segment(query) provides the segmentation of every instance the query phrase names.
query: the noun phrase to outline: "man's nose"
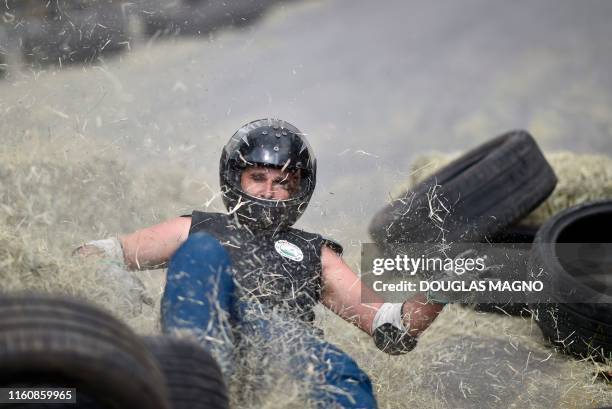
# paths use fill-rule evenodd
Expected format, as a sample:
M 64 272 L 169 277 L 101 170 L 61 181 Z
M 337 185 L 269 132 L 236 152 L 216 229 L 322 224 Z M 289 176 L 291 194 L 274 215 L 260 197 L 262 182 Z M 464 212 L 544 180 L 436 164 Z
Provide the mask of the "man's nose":
M 274 197 L 273 183 L 270 181 L 266 183 L 263 195 L 265 199 L 273 199 Z

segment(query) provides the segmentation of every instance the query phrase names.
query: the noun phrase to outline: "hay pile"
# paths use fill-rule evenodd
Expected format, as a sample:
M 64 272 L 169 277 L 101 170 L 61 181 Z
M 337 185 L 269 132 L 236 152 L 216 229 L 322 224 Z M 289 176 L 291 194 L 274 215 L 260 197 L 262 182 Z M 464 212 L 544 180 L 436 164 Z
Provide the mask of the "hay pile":
M 115 158 L 118 152 L 111 146 L 97 146 L 86 140 L 80 140 L 78 145 L 68 139 L 31 136 L 26 136 L 7 141 L 0 150 L 0 237 L 2 269 L 0 275 L 2 292 L 30 291 L 69 295 L 88 300 L 118 316 L 139 331 L 150 332 L 156 325 L 153 314 L 155 294 L 150 294 L 137 277 L 132 275 L 123 276 L 116 266 L 100 261 L 71 256 L 72 250 L 86 240 L 109 235 L 123 230 L 122 226 L 132 228 L 140 222 L 136 210 L 139 197 L 123 166 Z M 125 208 L 125 213 L 116 211 L 117 207 Z
M 535 226 L 540 225 L 553 215 L 565 209 L 588 201 L 600 199 L 612 199 L 612 158 L 604 155 L 586 154 L 577 154 L 569 152 L 557 152 L 544 155 L 558 177 L 558 184 L 550 197 L 524 219 L 521 223 Z M 409 178 L 397 186 L 392 193 L 393 197 L 397 197 L 402 192 L 423 180 L 459 156 L 458 154 L 431 153 L 426 155 L 419 155 L 413 162 Z
M 313 360 L 312 350 L 303 342 L 313 329 L 303 322 L 287 319 L 286 315 L 279 312 L 257 307 L 248 313 L 249 319 L 264 319 L 269 325 L 262 331 L 255 330 L 247 324 L 242 328 L 238 337 L 219 332 L 188 329 L 175 329 L 172 333 L 175 337 L 186 338 L 201 344 L 216 358 L 228 383 L 232 406 L 236 408 L 296 409 L 316 407 L 316 403 L 310 400 L 310 392 L 315 389 L 327 391 L 329 386 L 320 381 L 309 367 L 300 363 L 312 364 Z M 225 320 L 218 315 L 220 311 L 213 306 L 211 320 Z M 299 371 L 303 376 L 294 377 L 289 374 Z M 253 305 L 257 305 L 256 300 L 252 300 Z
M 584 360 L 580 361 L 557 353 L 546 344 L 537 325 L 531 319 L 478 312 L 455 305 L 447 306 L 435 322 L 422 335 L 416 348 L 404 356 L 389 356 L 377 351 L 369 337 L 343 323 L 331 313 L 325 311 L 324 324 L 327 337 L 356 359 L 373 379 L 380 408 L 538 408 L 550 407 L 563 408 L 600 407 L 612 404 L 612 392 L 609 385 L 596 378 L 597 371 L 612 370 L 612 363 L 604 364 Z
M 147 169 L 141 172 L 129 171 L 118 147 L 111 144 L 95 143 L 80 136 L 64 137 L 33 135 L 7 136 L 0 149 L 0 240 L 2 251 L 0 278 L 2 291 L 37 291 L 70 295 L 86 299 L 111 312 L 141 333 L 151 333 L 158 330 L 158 305 L 164 282 L 163 271 L 126 272 L 109 262 L 71 256 L 72 250 L 87 241 L 129 232 L 183 213 L 201 205 L 201 187 L 195 178 L 190 178 L 178 169 Z

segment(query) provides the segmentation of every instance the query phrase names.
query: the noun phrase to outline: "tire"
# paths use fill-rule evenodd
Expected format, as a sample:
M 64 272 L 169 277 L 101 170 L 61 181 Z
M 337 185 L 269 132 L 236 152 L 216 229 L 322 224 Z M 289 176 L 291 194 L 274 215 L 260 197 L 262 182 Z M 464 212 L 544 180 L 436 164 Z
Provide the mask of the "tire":
M 6 77 L 8 73 L 8 37 L 5 33 L 4 28 L 0 23 L 0 80 Z
M 20 29 L 21 33 L 22 53 L 25 61 L 33 66 L 58 65 L 77 63 L 92 63 L 100 56 L 116 53 L 128 49 L 129 37 L 128 18 L 123 12 L 120 4 L 101 1 L 84 7 L 65 10 L 55 7 L 53 2 L 50 6 L 50 10 L 46 16 L 28 16 Z
M 216 362 L 210 354 L 198 345 L 187 341 L 164 336 L 165 337 L 151 337 L 144 339 L 147 345 L 160 364 L 164 374 L 172 408 L 177 409 L 225 409 L 230 407 L 226 389 L 221 371 Z
M 521 303 L 497 304 L 495 303 L 479 303 L 474 306 L 474 310 L 480 312 L 495 313 L 505 315 L 527 317 L 531 316 L 531 311 L 526 303 Z
M 0 387 L 76 387 L 78 404 L 54 404 L 59 408 L 119 408 L 170 409 L 163 376 L 157 363 L 142 341 L 126 326 L 111 316 L 87 304 L 69 299 L 27 295 L 29 296 L 5 296 L 0 299 Z M 24 407 L 33 408 L 49 406 L 29 404 Z
M 154 37 L 161 36 L 163 37 L 180 35 L 203 36 L 215 31 L 232 23 L 230 12 L 233 2 L 215 1 L 200 1 L 202 0 L 189 3 L 181 2 L 171 7 L 167 7 L 160 11 L 152 14 L 143 14 L 144 31 L 145 35 Z
M 1 50 L 0 53 L 0 79 L 2 79 L 6 77 L 8 72 L 6 60 Z
M 252 25 L 259 21 L 265 14 L 268 8 L 272 6 L 275 0 L 242 0 L 240 1 L 235 1 L 231 10 L 228 12 L 232 25 L 237 28 L 242 29 Z
M 567 353 L 580 357 L 592 357 L 598 360 L 612 357 L 612 272 L 612 232 L 604 227 L 612 225 L 612 201 L 605 201 L 582 204 L 559 213 L 545 223 L 538 232 L 533 245 L 530 266 L 531 270 L 548 274 L 558 288 L 551 293 L 550 303 L 531 305 L 537 322 L 545 337 L 555 346 Z M 596 246 L 584 247 L 584 249 L 597 249 L 586 256 L 574 256 L 563 247 L 559 248 L 559 243 L 606 243 Z M 582 300 L 594 300 L 590 304 Z
M 385 207 L 374 216 L 369 228 L 371 237 L 383 251 L 399 243 L 423 243 L 438 242 L 444 239 L 448 242 L 480 242 L 499 233 L 525 216 L 550 195 L 556 184 L 556 176 L 531 135 L 525 131 L 518 130 L 506 133 L 476 148 L 457 159 Z M 430 216 L 430 200 L 433 196 L 432 207 L 440 218 L 436 220 Z
M 539 230 L 540 226 L 536 226 L 524 225 L 519 223 L 507 227 L 491 237 L 486 239 L 493 243 L 533 243 L 538 230 Z
M 151 37 L 179 35 L 204 36 L 223 27 L 232 26 L 240 29 L 252 25 L 262 18 L 266 11 L 276 0 L 234 0 L 230 2 L 217 0 L 213 1 L 199 1 L 181 1 L 172 6 L 161 7 L 153 5 L 149 8 L 155 10 L 154 12 L 149 11 L 141 13 L 144 25 L 144 34 Z
M 491 243 L 533 243 L 539 227 L 526 225 L 523 225 L 519 223 L 506 228 L 489 239 L 487 238 Z M 527 317 L 531 315 L 531 311 L 526 303 L 510 303 L 506 304 L 484 303 L 474 305 L 474 310 L 481 312 L 488 312 L 506 315 Z

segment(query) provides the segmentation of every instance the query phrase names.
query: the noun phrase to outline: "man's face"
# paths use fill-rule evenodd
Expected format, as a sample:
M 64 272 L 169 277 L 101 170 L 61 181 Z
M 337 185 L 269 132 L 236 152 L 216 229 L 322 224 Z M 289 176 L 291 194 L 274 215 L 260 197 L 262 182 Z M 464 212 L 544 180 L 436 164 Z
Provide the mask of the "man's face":
M 299 173 L 295 171 L 282 171 L 280 169 L 264 167 L 250 166 L 245 169 L 241 175 L 241 186 L 244 192 L 252 196 L 265 199 L 280 200 L 287 200 L 295 193 L 299 185 L 300 179 Z

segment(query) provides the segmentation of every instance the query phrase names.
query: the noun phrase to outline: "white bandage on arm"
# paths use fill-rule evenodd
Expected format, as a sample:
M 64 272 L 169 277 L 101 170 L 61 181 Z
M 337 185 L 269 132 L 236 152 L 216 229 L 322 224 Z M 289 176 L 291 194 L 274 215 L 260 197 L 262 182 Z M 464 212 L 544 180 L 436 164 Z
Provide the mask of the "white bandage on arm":
M 97 248 L 103 251 L 106 258 L 113 261 L 119 262 L 122 266 L 125 265 L 125 261 L 123 249 L 120 241 L 116 237 L 108 238 L 107 239 L 90 241 L 85 243 L 85 246 L 92 246 Z
M 384 324 L 390 324 L 395 327 L 403 331 L 407 330 L 404 325 L 402 318 L 402 309 L 403 303 L 384 303 L 378 310 L 374 318 L 372 325 L 372 330 L 380 327 Z

